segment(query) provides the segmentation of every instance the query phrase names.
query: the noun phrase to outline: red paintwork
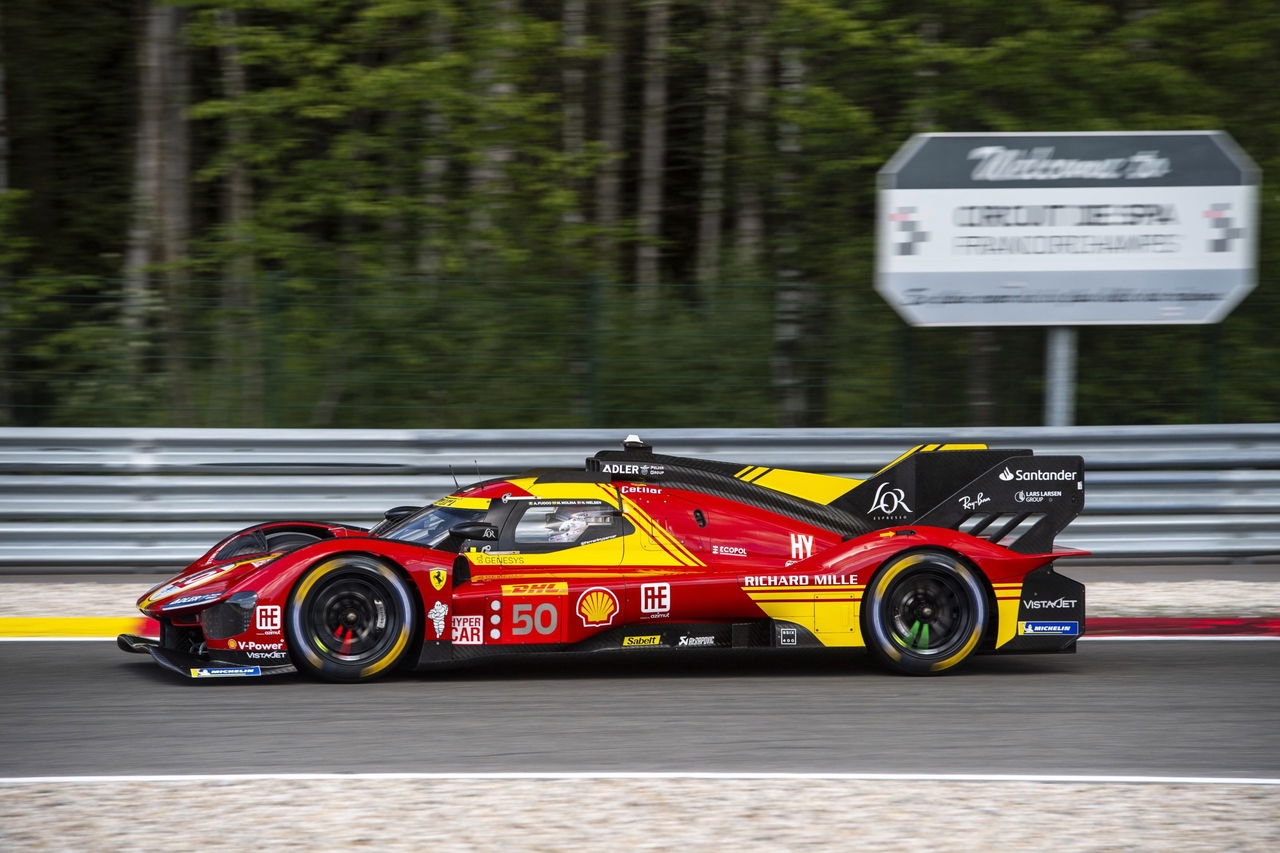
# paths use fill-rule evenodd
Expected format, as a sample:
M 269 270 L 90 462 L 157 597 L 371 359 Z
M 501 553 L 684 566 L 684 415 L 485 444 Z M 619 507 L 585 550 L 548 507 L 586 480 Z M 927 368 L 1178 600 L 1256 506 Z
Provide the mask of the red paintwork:
M 248 632 L 229 640 L 208 640 L 211 651 L 251 643 L 277 649 L 285 647 L 280 619 L 272 619 L 269 608 L 285 609 L 291 590 L 306 570 L 334 556 L 349 553 L 371 554 L 403 569 L 417 588 L 424 614 L 437 600 L 447 606 L 452 620 L 438 636 L 431 619 L 423 619 L 422 641 L 449 641 L 460 625 L 473 634 L 479 616 L 485 646 L 580 642 L 602 631 L 628 624 L 641 634 L 645 624 L 753 620 L 767 615 L 743 590 L 745 578 L 763 576 L 806 576 L 821 584 L 823 576 L 842 576 L 836 583 L 868 583 L 876 569 L 896 554 L 916 548 L 941 548 L 964 555 L 993 583 L 1019 581 L 1029 572 L 1061 555 L 1085 553 L 1066 548 L 1053 554 L 1024 555 L 955 530 L 929 527 L 886 528 L 843 542 L 835 533 L 739 502 L 673 488 L 618 481 L 611 485 L 649 515 L 705 566 L 635 565 L 472 565 L 472 580 L 453 588 L 451 577 L 456 554 L 394 540 L 380 539 L 341 525 L 321 525 L 334 536 L 272 559 L 266 554 L 206 583 L 191 587 L 189 594 L 220 594 L 186 611 L 163 611 L 163 615 L 185 625 L 198 623 L 197 612 L 240 590 L 257 592 L 259 614 Z M 595 588 L 614 598 L 618 610 L 592 622 L 578 610 L 585 595 Z M 454 497 L 483 498 L 530 494 L 509 482 L 463 488 Z M 242 531 L 223 540 L 169 583 L 178 584 L 220 564 L 212 557 Z M 562 583 L 563 588 L 532 594 L 503 594 L 503 585 Z M 180 590 L 143 609 L 146 616 L 161 617 L 163 604 L 187 591 Z M 451 576 L 438 591 L 430 581 L 430 573 L 443 570 Z M 653 609 L 663 597 L 651 585 L 668 585 L 668 607 Z M 261 525 L 248 531 L 298 525 L 299 521 Z M 693 508 L 704 511 L 706 527 L 695 524 Z M 663 545 L 663 560 L 674 550 Z M 592 484 L 583 489 L 607 488 Z

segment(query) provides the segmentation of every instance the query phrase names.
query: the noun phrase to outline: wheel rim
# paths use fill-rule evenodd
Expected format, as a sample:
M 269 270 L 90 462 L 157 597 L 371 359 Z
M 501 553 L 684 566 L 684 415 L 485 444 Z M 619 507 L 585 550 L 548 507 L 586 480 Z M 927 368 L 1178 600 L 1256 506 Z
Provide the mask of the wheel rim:
M 384 583 L 372 577 L 346 574 L 335 577 L 325 583 L 310 596 L 305 615 L 306 633 L 318 654 L 332 661 L 347 665 L 359 665 L 378 660 L 395 644 L 400 632 L 400 619 L 394 603 L 394 594 Z
M 946 572 L 929 569 L 921 569 L 897 580 L 887 592 L 883 607 L 890 636 L 897 647 L 908 653 L 923 657 L 945 657 L 963 645 L 971 637 L 975 617 L 966 588 L 959 579 Z

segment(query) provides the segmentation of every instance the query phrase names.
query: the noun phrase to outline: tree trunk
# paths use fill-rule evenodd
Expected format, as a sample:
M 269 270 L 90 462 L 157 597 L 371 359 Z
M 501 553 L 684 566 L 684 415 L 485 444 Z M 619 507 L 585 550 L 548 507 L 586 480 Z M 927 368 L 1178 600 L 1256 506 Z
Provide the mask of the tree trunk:
M 562 45 L 570 55 L 562 60 L 563 113 L 562 140 L 565 154 L 573 161 L 583 154 L 585 140 L 585 114 L 584 103 L 585 71 L 577 54 L 583 47 L 585 40 L 586 12 L 585 0 L 565 0 L 563 6 Z M 582 218 L 578 200 L 578 187 L 574 186 L 575 205 L 564 215 L 568 224 L 580 223 Z
M 127 390 L 135 391 L 141 387 L 142 361 L 149 348 L 146 338 L 149 309 L 150 268 L 157 260 L 155 246 L 159 212 L 160 151 L 162 127 L 164 88 L 163 59 L 160 47 L 166 30 L 166 20 L 161 8 L 148 4 L 144 13 L 144 26 L 138 53 L 139 77 L 139 108 L 135 141 L 131 217 L 124 260 L 124 285 L 122 320 L 126 351 L 124 385 Z
M 617 230 L 621 211 L 620 194 L 623 145 L 624 74 L 625 36 L 624 0 L 604 0 L 602 7 L 602 37 L 609 50 L 602 59 L 600 74 L 600 139 L 605 159 L 597 175 L 595 213 L 599 236 L 597 243 L 599 271 L 606 280 L 616 280 L 619 270 Z
M 0 37 L 0 193 L 6 193 L 10 189 L 9 176 L 9 162 L 10 150 L 9 133 L 7 123 L 7 96 L 5 70 L 6 56 L 4 50 L 4 40 Z M 3 5 L 0 5 L 0 34 L 3 34 Z
M 765 157 L 765 122 L 768 99 L 768 62 L 766 54 L 766 22 L 761 0 L 744 0 L 741 18 L 744 30 L 742 95 L 741 164 L 736 183 L 737 197 L 735 231 L 735 242 L 738 266 L 748 275 L 759 275 L 761 268 L 765 229 L 762 197 L 759 176 Z
M 174 425 L 189 427 L 192 423 L 192 401 L 188 382 L 185 347 L 185 300 L 189 272 L 185 267 L 189 252 L 190 226 L 190 136 L 186 113 L 188 106 L 190 82 L 189 58 L 181 39 L 181 29 L 185 16 L 185 8 L 166 5 L 160 9 L 164 22 L 163 38 L 160 46 L 164 79 L 159 191 L 161 259 L 165 267 L 164 286 L 165 361 Z
M 226 359 L 223 373 L 231 380 L 232 398 L 242 413 L 241 418 L 245 426 L 262 426 L 265 400 L 257 289 L 255 280 L 256 266 L 247 231 L 253 215 L 253 199 L 250 175 L 243 154 L 250 138 L 247 119 L 233 115 L 226 123 L 225 144 L 229 154 L 229 163 L 223 186 L 223 219 L 227 232 L 231 255 L 225 267 L 222 291 L 222 347 Z M 221 31 L 220 63 L 224 98 L 234 103 L 241 101 L 247 94 L 246 74 L 235 39 L 238 25 L 236 10 L 224 9 L 218 12 L 218 25 Z
M 188 61 L 179 39 L 184 10 L 176 6 L 148 5 L 139 53 L 139 114 L 134 161 L 133 211 L 125 257 L 125 281 L 122 317 L 126 339 L 125 380 L 128 388 L 139 388 L 151 295 L 152 265 L 163 264 L 161 291 L 163 314 L 165 376 L 172 424 L 186 425 L 190 407 L 183 343 L 182 281 L 179 267 L 187 260 L 190 225 L 189 206 L 189 136 L 185 112 L 187 103 Z
M 501 205 L 507 166 L 514 156 L 511 148 L 502 142 L 502 130 L 497 119 L 490 119 L 482 130 L 482 136 L 487 140 L 483 152 L 473 167 L 470 179 L 472 202 L 471 231 L 472 269 L 490 268 L 494 249 L 495 213 Z M 494 103 L 511 98 L 515 93 L 515 85 L 505 78 L 510 53 L 501 36 L 513 31 L 518 7 L 517 0 L 496 0 L 490 5 L 492 25 L 500 35 L 498 47 L 489 49 L 489 54 L 478 62 L 475 78 L 476 89 L 485 100 Z
M 638 245 L 636 269 L 637 295 L 642 307 L 655 307 L 659 291 L 661 251 L 659 244 L 662 232 L 663 176 L 665 157 L 667 96 L 666 61 L 669 19 L 669 0 L 648 0 L 646 19 L 640 193 L 638 217 Z
M 16 420 L 12 409 L 13 399 L 10 380 L 11 370 L 11 336 L 7 323 L 0 327 L 0 426 L 12 425 Z M 0 200 L 9 192 L 9 135 L 7 123 L 7 96 L 5 74 L 5 61 L 3 38 L 0 38 Z M 9 317 L 10 282 L 8 269 L 0 266 L 0 317 Z M 0 33 L 3 33 L 3 6 L 0 6 Z
M 426 138 L 426 153 L 420 167 L 424 206 L 421 232 L 419 236 L 415 267 L 418 274 L 431 279 L 440 278 L 444 268 L 442 249 L 445 243 L 444 235 L 445 177 L 448 167 L 447 148 L 445 142 L 449 129 L 449 119 L 442 109 L 429 103 L 424 108 L 423 124 Z M 441 57 L 450 49 L 452 36 L 447 16 L 436 12 L 429 23 L 428 45 L 433 59 Z
M 727 132 L 728 95 L 730 83 L 727 52 L 730 0 L 709 0 L 708 60 L 703 149 L 701 171 L 698 240 L 696 273 L 704 306 L 709 306 L 713 300 L 712 292 L 721 275 L 721 247 L 724 211 L 724 180 Z
M 798 427 L 813 425 L 821 408 L 822 388 L 821 371 L 806 361 L 806 344 L 809 329 L 815 328 L 821 319 L 818 288 L 805 275 L 794 217 L 799 216 L 802 203 L 798 193 L 796 172 L 803 153 L 800 130 L 795 124 L 785 123 L 779 127 L 778 148 L 782 168 L 779 174 L 776 194 L 783 224 L 779 231 L 777 243 L 778 284 L 776 293 L 774 331 L 773 382 L 779 407 L 779 426 Z M 782 98 L 794 101 L 799 95 L 804 79 L 805 70 L 798 48 L 787 48 L 780 55 L 780 67 Z

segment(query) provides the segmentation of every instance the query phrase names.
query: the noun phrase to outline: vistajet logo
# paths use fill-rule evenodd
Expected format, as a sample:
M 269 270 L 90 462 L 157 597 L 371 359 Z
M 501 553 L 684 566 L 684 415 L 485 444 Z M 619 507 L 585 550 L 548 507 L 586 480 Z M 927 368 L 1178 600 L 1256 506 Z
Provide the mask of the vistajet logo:
M 1078 601 L 1077 599 L 1070 599 L 1060 598 L 1055 600 L 1031 600 L 1023 599 L 1022 603 L 1025 608 L 1030 609 L 1064 609 L 1075 607 Z

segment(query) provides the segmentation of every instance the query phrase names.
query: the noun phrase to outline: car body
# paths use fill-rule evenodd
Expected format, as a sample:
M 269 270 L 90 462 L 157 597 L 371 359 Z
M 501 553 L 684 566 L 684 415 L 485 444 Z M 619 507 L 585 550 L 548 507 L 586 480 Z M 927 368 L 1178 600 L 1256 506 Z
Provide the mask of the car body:
M 141 611 L 161 623 L 159 640 L 123 634 L 118 643 L 128 651 L 149 653 L 166 668 L 193 678 L 264 675 L 299 670 L 330 681 L 361 681 L 406 668 L 448 667 L 500 656 L 579 653 L 643 654 L 643 650 L 865 648 L 888 668 L 913 675 L 948 671 L 974 653 L 1071 653 L 1084 629 L 1084 586 L 1056 572 L 1054 561 L 1086 552 L 1054 546 L 1054 537 L 1081 511 L 1084 501 L 1083 460 L 1077 456 L 1036 456 L 1029 450 L 995 450 L 980 444 L 929 444 L 913 448 L 865 480 L 768 467 L 662 455 L 633 435 L 620 449 L 599 451 L 579 470 L 545 470 L 479 482 L 422 507 L 396 507 L 373 529 L 328 522 L 291 521 L 257 524 L 222 540 L 190 566 L 137 601 Z

